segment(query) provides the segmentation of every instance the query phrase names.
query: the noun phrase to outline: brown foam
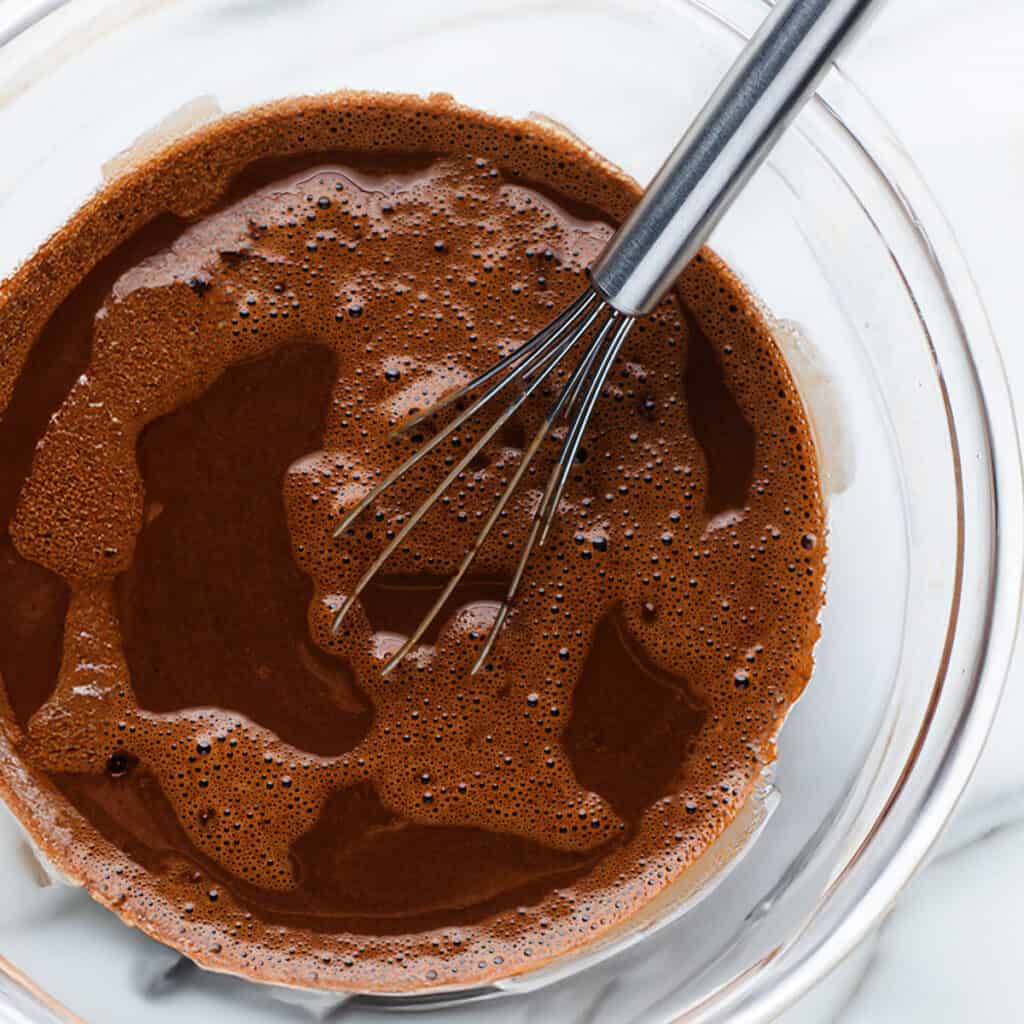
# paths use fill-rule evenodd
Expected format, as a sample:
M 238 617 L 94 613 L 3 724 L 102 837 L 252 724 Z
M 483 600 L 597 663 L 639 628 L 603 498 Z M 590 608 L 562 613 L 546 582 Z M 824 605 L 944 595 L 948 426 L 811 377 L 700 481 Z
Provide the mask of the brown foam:
M 542 125 L 498 120 L 435 98 L 340 95 L 278 104 L 213 124 L 105 189 L 0 290 L 1 506 L 11 539 L 2 550 L 18 587 L 0 587 L 5 746 L 2 779 L 9 801 L 49 855 L 127 919 L 202 962 L 259 978 L 313 986 L 397 990 L 507 976 L 588 942 L 652 898 L 709 845 L 751 792 L 786 711 L 808 680 L 822 594 L 823 514 L 811 435 L 789 373 L 755 305 L 720 261 L 706 250 L 620 355 L 559 512 L 559 528 L 529 568 L 517 604 L 485 673 L 467 673 L 517 556 L 544 477 L 532 475 L 428 642 L 386 681 L 379 666 L 459 560 L 544 412 L 545 402 L 531 403 L 411 536 L 335 638 L 328 628 L 333 612 L 388 535 L 479 427 L 442 449 L 338 542 L 331 526 L 413 443 L 386 441 L 394 424 L 525 340 L 584 286 L 584 270 L 638 195 L 636 186 L 581 146 Z

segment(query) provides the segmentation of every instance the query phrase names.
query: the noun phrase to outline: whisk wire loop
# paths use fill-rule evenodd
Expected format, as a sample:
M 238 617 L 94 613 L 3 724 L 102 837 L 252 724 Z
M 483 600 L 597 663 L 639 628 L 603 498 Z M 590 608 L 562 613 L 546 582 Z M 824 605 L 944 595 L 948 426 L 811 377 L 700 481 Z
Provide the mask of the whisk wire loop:
M 381 495 L 461 426 L 515 381 L 525 386 L 408 518 L 366 570 L 336 612 L 331 627 L 336 633 L 361 593 L 439 499 L 521 407 L 542 386 L 603 315 L 604 319 L 528 447 L 516 470 L 457 569 L 420 623 L 382 669 L 385 675 L 394 669 L 420 640 L 471 565 L 550 432 L 564 411 L 574 407 L 584 387 L 592 389 L 591 371 L 621 315 L 602 302 L 589 288 L 552 324 L 503 360 L 506 376 L 493 383 L 497 365 L 458 390 L 457 395 L 466 395 L 475 388 L 489 383 L 487 391 L 433 438 L 399 465 L 353 507 L 334 532 L 339 537 Z M 451 394 L 416 418 L 420 422 L 456 400 Z M 553 475 L 534 516 L 549 498 L 556 480 Z M 536 540 L 536 529 L 531 525 L 530 549 Z
M 521 366 L 493 385 L 443 429 L 427 441 L 423 447 L 414 452 L 363 497 L 346 515 L 334 531 L 334 538 L 340 537 L 365 510 L 393 484 L 447 439 L 482 408 L 524 374 L 529 373 L 549 355 L 570 329 L 576 317 L 585 316 L 584 322 L 589 325 L 600 311 L 592 308 L 601 301 L 595 296 L 586 292 L 565 312 L 572 315 L 559 318 L 536 336 L 507 357 L 506 368 L 515 363 L 515 357 L 529 348 L 529 354 Z M 425 420 L 455 402 L 457 398 L 494 378 L 488 370 L 457 391 L 454 396 L 447 396 L 404 425 L 394 436 Z
M 382 670 L 383 676 L 389 674 L 418 642 L 439 613 L 469 568 L 509 502 L 538 452 L 565 408 L 570 408 L 593 364 L 620 315 L 613 311 L 588 346 L 583 356 L 521 457 L 520 463 L 457 569 L 431 607 L 413 632 L 393 655 Z M 505 604 L 511 598 L 506 596 Z
M 600 347 L 604 348 L 596 373 L 589 381 L 583 401 L 581 414 L 574 419 L 563 444 L 559 458 L 552 470 L 544 493 L 534 513 L 529 533 L 504 599 L 472 667 L 471 674 L 476 674 L 485 664 L 508 615 L 531 555 L 539 540 L 543 545 L 551 525 L 588 421 L 616 356 L 633 325 L 635 318 L 616 316 L 606 324 L 606 328 L 616 327 L 606 346 L 604 336 L 597 338 L 588 355 L 596 355 Z

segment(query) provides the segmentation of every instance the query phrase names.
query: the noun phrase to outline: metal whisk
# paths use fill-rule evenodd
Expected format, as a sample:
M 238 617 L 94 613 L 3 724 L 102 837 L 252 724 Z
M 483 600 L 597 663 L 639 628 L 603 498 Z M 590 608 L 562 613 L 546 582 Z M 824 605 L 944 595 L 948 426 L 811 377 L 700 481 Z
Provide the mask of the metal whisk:
M 385 491 L 462 426 L 511 389 L 514 396 L 403 525 L 366 570 L 333 617 L 335 633 L 364 589 L 436 502 L 530 397 L 535 394 L 571 354 L 580 356 L 474 542 L 422 621 L 383 667 L 384 675 L 393 670 L 420 640 L 465 575 L 547 437 L 563 423 L 566 431 L 506 594 L 471 671 L 476 672 L 485 663 L 505 621 L 534 548 L 545 541 L 584 434 L 615 358 L 638 317 L 653 311 L 810 94 L 840 47 L 878 0 L 779 0 L 652 182 L 640 202 L 591 268 L 589 288 L 539 333 L 464 386 L 401 426 L 402 433 L 473 393 L 480 394 L 443 429 L 397 467 L 347 513 L 333 534 L 338 538 Z

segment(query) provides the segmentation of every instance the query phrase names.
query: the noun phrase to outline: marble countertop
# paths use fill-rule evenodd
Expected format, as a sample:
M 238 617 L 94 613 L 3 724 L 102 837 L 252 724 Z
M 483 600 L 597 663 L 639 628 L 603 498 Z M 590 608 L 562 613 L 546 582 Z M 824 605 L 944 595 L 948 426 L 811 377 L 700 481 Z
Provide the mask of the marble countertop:
M 1018 412 L 1024 407 L 1024 347 L 1020 343 L 1020 261 L 1016 245 L 1024 231 L 1024 4 L 1013 0 L 891 0 L 845 61 L 857 80 L 909 149 L 951 222 L 973 270 L 1002 349 Z M 984 1024 L 1022 1019 L 1017 993 L 1024 957 L 1016 930 L 1024 915 L 1024 774 L 1020 738 L 1024 731 L 1024 654 L 1019 643 L 1001 710 L 983 757 L 943 840 L 882 925 L 842 966 L 780 1020 L 785 1024 Z

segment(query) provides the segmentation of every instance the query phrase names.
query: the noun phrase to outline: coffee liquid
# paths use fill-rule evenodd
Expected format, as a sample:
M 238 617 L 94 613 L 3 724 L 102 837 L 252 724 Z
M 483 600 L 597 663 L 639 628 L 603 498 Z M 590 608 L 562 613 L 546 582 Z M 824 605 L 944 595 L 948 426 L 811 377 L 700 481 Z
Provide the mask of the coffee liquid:
M 577 142 L 541 124 L 503 120 L 434 99 L 343 94 L 277 103 L 208 126 L 105 188 L 0 289 L 0 714 L 4 795 L 49 858 L 125 919 L 208 966 L 295 985 L 389 991 L 472 983 L 520 972 L 593 940 L 665 889 L 723 831 L 774 756 L 776 731 L 809 678 L 823 595 L 824 515 L 812 435 L 791 376 L 755 303 L 717 256 L 704 249 L 654 315 L 639 322 L 616 361 L 562 500 L 550 541 L 533 556 L 506 628 L 483 672 L 468 674 L 519 556 L 559 441 L 552 438 L 426 641 L 386 680 L 379 669 L 439 593 L 514 471 L 552 396 L 529 401 L 409 537 L 333 636 L 331 616 L 374 556 L 490 420 L 471 422 L 335 541 L 332 528 L 359 498 L 431 432 L 389 440 L 393 428 L 528 339 L 586 286 L 586 269 L 639 196 L 637 185 Z

